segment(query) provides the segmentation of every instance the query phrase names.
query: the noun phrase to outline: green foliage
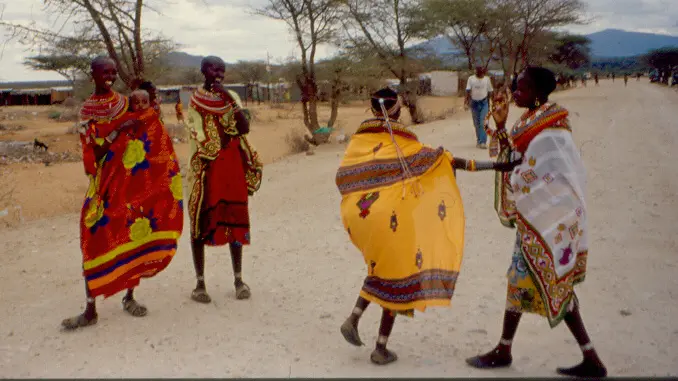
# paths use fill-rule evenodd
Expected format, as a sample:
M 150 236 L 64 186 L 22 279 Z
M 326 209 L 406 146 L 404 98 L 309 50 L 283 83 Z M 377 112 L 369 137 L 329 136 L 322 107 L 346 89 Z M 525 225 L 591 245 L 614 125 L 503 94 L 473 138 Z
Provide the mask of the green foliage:
M 629 74 L 643 72 L 647 71 L 649 67 L 644 61 L 642 57 L 635 56 L 637 57 L 624 57 L 602 58 L 593 58 L 591 65 L 591 71 L 601 73 L 606 73 L 622 75 L 625 73 Z
M 667 47 L 651 51 L 644 57 L 644 61 L 652 68 L 659 70 L 671 70 L 678 67 L 678 47 Z
M 54 120 L 59 120 L 61 117 L 62 113 L 58 111 L 54 110 L 50 110 L 48 114 L 48 118 Z
M 567 34 L 556 37 L 555 42 L 556 46 L 553 53 L 550 56 L 550 60 L 554 63 L 564 65 L 573 70 L 585 67 L 589 65 L 591 61 L 590 54 L 590 46 L 591 41 L 585 36 Z
M 568 42 L 575 47 L 581 47 L 580 41 L 557 41 L 554 31 L 567 25 L 582 23 L 584 4 L 582 0 L 423 0 L 423 18 L 428 19 L 429 31 L 428 35 L 444 35 L 463 52 L 467 59 L 467 69 L 471 70 L 475 65 L 491 66 L 495 63 L 499 63 L 505 73 L 512 73 L 529 64 L 546 64 L 555 48 Z M 586 60 L 580 55 L 575 56 L 565 46 L 557 59 L 562 62 L 569 61 L 570 66 L 582 66 Z M 418 24 L 426 24 L 420 20 Z

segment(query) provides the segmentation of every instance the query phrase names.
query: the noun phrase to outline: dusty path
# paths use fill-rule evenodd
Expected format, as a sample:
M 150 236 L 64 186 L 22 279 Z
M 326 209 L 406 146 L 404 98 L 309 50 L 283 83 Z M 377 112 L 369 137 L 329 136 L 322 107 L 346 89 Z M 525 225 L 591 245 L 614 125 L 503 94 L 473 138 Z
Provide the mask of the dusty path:
M 337 329 L 353 304 L 365 272 L 360 254 L 351 246 L 341 227 L 338 211 L 339 196 L 334 186 L 334 174 L 341 154 L 338 147 L 327 147 L 311 157 L 296 156 L 267 167 L 263 188 L 253 201 L 253 246 L 246 249 L 245 276 L 253 290 L 253 299 L 244 303 L 234 300 L 229 257 L 225 248 L 208 252 L 207 282 L 215 303 L 208 306 L 194 304 L 188 297 L 195 282 L 187 239 L 182 239 L 180 251 L 168 270 L 150 281 L 143 282 L 137 296 L 151 308 L 148 318 L 130 318 L 122 312 L 118 295 L 100 304 L 100 324 L 80 332 L 64 334 L 57 328 L 62 318 L 78 313 L 84 304 L 76 215 L 29 223 L 20 230 L 0 232 L 0 377 L 251 377 L 526 376 L 552 376 L 554 367 L 578 363 L 580 353 L 564 324 L 551 331 L 545 320 L 529 315 L 522 321 L 515 345 L 513 369 L 488 373 L 467 368 L 464 358 L 490 348 L 498 338 L 504 305 L 505 279 L 514 232 L 500 226 L 492 210 L 492 178 L 490 174 L 459 174 L 467 215 L 467 251 L 452 308 L 431 310 L 412 319 L 398 319 L 390 347 L 400 355 L 400 362 L 381 369 L 369 364 L 370 348 L 355 349 L 344 342 Z M 571 110 L 576 139 L 582 150 L 588 169 L 592 239 L 588 280 L 578 288 L 586 324 L 612 376 L 678 376 L 678 282 L 677 271 L 678 171 L 671 151 L 678 142 L 678 93 L 644 83 L 602 82 L 599 88 L 576 89 L 556 95 L 555 99 Z M 457 156 L 487 158 L 486 154 L 472 147 L 473 135 L 469 116 L 440 122 L 418 128 L 423 140 L 434 145 L 443 144 Z M 375 342 L 379 310 L 372 306 L 360 326 L 364 341 Z

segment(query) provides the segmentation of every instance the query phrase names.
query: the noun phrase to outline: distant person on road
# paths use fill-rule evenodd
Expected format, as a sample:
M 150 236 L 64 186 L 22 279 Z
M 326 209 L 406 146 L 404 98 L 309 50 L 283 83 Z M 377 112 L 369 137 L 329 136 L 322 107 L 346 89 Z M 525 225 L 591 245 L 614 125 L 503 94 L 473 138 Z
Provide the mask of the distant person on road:
M 614 73 L 612 73 L 611 76 L 613 82 L 615 82 L 616 74 Z
M 177 120 L 179 123 L 183 123 L 185 121 L 185 117 L 183 111 L 183 106 L 181 100 L 182 99 L 178 99 L 176 104 L 175 105 L 175 113 Z
M 636 75 L 637 81 L 641 81 L 640 80 L 642 76 L 642 73 L 637 73 Z
M 599 75 L 598 73 L 594 73 L 594 77 L 595 85 L 598 86 L 599 86 Z
M 364 121 L 350 140 L 336 175 L 336 183 L 342 198 L 340 209 L 342 221 L 349 238 L 362 254 L 367 268 L 367 274 L 352 312 L 342 325 L 340 331 L 347 342 L 356 346 L 364 346 L 358 331 L 359 320 L 372 301 L 382 307 L 382 316 L 375 348 L 370 357 L 373 364 L 384 365 L 397 361 L 397 355 L 386 347 L 397 315 L 414 316 L 415 310 L 424 312 L 427 308 L 449 306 L 460 270 L 463 255 L 465 222 L 462 201 L 455 177 L 455 170 L 479 171 L 484 170 L 511 171 L 517 162 L 498 163 L 457 158 L 441 147 L 433 148 L 422 144 L 414 133 L 398 121 L 401 113 L 399 95 L 386 87 L 371 95 L 371 108 L 375 118 Z
M 628 85 L 629 75 L 625 73 L 624 76 L 624 83 L 626 87 Z
M 560 368 L 556 371 L 562 375 L 592 378 L 606 377 L 607 371 L 594 348 L 584 326 L 574 286 L 584 280 L 587 268 L 589 221 L 585 199 L 586 191 L 586 172 L 580 153 L 573 140 L 568 111 L 547 99 L 557 85 L 551 70 L 539 67 L 527 67 L 519 76 L 514 89 L 513 96 L 516 106 L 528 109 L 514 125 L 510 134 L 512 146 L 522 159 L 522 163 L 515 169 L 510 180 L 512 186 L 504 188 L 515 205 L 513 220 L 518 226 L 512 260 L 507 274 L 508 282 L 503 328 L 498 345 L 488 353 L 467 359 L 468 365 L 483 369 L 509 367 L 512 363 L 512 343 L 523 313 L 533 313 L 545 317 L 552 328 L 564 320 L 579 345 L 583 355 L 583 362 L 573 368 Z M 502 111 L 493 114 L 498 127 L 506 124 L 508 112 Z
M 489 98 L 493 91 L 491 80 L 486 74 L 485 68 L 477 65 L 475 75 L 470 76 L 467 82 L 466 90 L 465 107 L 471 109 L 473 122 L 475 129 L 477 140 L 476 148 L 487 149 L 487 138 L 483 125 L 485 118 L 489 111 Z

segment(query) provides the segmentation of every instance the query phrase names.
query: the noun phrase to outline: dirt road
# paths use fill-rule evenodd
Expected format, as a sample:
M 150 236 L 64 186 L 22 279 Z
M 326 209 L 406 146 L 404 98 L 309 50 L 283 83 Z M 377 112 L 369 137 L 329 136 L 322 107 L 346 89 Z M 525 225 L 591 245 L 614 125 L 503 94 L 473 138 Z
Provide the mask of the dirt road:
M 369 353 L 376 337 L 379 311 L 374 305 L 366 312 L 360 330 L 369 347 L 355 349 L 343 341 L 338 328 L 350 311 L 365 273 L 363 261 L 342 230 L 334 181 L 341 146 L 321 148 L 314 156 L 295 156 L 267 167 L 262 191 L 252 200 L 253 246 L 246 248 L 245 279 L 253 289 L 253 299 L 243 302 L 235 300 L 227 248 L 208 251 L 206 276 L 215 303 L 206 306 L 195 304 L 188 299 L 195 280 L 186 233 L 182 239 L 179 252 L 170 267 L 156 278 L 141 283 L 137 297 L 148 305 L 151 313 L 143 319 L 128 317 L 120 308 L 121 295 L 99 303 L 100 324 L 71 334 L 58 331 L 61 319 L 80 312 L 84 302 L 76 215 L 70 215 L 28 223 L 18 230 L 0 232 L 0 377 L 357 377 L 552 376 L 557 366 L 575 365 L 580 359 L 579 350 L 564 324 L 552 330 L 544 319 L 527 315 L 522 322 L 514 345 L 514 367 L 500 371 L 477 371 L 466 366 L 463 359 L 492 347 L 499 337 L 505 294 L 505 273 L 509 264 L 514 232 L 499 225 L 492 207 L 492 174 L 459 174 L 459 181 L 467 214 L 467 242 L 462 272 L 451 308 L 430 310 L 411 319 L 399 318 L 389 344 L 401 361 L 382 369 L 369 364 Z M 575 135 L 588 167 L 591 241 L 588 280 L 578 288 L 586 325 L 612 376 L 678 376 L 678 237 L 678 169 L 672 151 L 678 142 L 678 93 L 645 83 L 602 82 L 600 87 L 579 88 L 558 94 L 553 98 L 571 110 Z M 487 158 L 487 154 L 476 149 L 469 115 L 416 128 L 424 142 L 443 145 L 459 157 Z

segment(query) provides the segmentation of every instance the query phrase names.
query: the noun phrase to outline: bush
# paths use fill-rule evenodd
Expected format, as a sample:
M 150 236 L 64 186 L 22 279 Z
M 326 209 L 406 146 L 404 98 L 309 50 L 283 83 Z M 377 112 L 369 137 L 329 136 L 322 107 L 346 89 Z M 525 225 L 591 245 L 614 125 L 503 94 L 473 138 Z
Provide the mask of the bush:
M 66 134 L 71 135 L 75 135 L 79 133 L 79 129 L 80 127 L 79 123 L 75 123 L 67 129 Z
M 310 145 L 305 138 L 304 134 L 303 134 L 298 131 L 292 131 L 286 136 L 285 140 L 289 147 L 291 153 L 295 154 L 304 152 L 309 151 Z
M 59 111 L 55 110 L 51 110 L 48 114 L 48 118 L 54 120 L 60 120 L 61 118 L 62 113 Z
M 78 107 L 78 102 L 75 98 L 71 97 L 70 97 L 65 100 L 64 99 L 63 106 L 66 108 L 74 109 Z
M 454 114 L 455 110 L 451 108 L 450 109 L 446 109 L 441 112 L 433 113 L 435 112 L 429 112 L 423 115 L 423 122 L 430 122 L 442 120 L 446 119 L 450 115 Z
M 58 119 L 60 121 L 65 122 L 63 121 L 78 122 L 79 120 L 79 113 L 77 109 L 68 109 L 64 111 L 63 111 Z

